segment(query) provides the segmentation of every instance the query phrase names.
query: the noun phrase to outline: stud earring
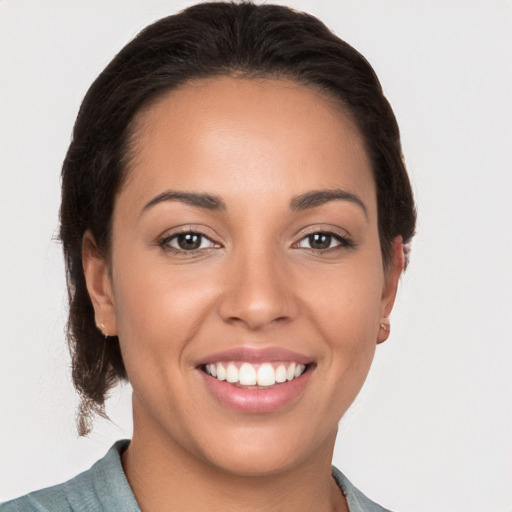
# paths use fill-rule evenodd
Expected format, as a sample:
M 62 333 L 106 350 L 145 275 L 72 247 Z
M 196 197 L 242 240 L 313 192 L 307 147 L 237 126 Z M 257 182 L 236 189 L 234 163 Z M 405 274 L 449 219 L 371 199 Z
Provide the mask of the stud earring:
M 101 327 L 102 334 L 104 334 L 105 340 L 109 337 L 107 333 L 105 333 L 105 327 L 104 323 L 100 323 L 100 327 Z
M 379 324 L 380 330 L 379 328 L 379 333 L 377 337 L 377 343 L 379 344 L 387 340 L 389 336 L 390 332 L 390 324 L 387 322 L 382 322 Z

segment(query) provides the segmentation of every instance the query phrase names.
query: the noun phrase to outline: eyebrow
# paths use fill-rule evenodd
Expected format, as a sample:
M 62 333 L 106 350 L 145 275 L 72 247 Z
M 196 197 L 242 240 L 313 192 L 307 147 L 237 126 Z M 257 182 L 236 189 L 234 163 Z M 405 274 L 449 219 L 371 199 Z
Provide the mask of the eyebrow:
M 204 193 L 174 191 L 170 190 L 160 194 L 147 203 L 143 208 L 141 214 L 158 204 L 168 201 L 176 201 L 204 209 L 215 211 L 226 209 L 226 205 L 219 197 Z
M 291 201 L 290 206 L 292 210 L 297 211 L 313 208 L 334 200 L 348 201 L 357 205 L 363 210 L 366 218 L 368 218 L 367 208 L 363 202 L 357 195 L 341 189 L 327 189 L 325 190 L 321 190 L 311 191 L 295 197 Z
M 363 211 L 367 219 L 367 210 L 365 205 L 361 199 L 354 194 L 341 189 L 326 189 L 307 192 L 293 198 L 290 203 L 290 208 L 294 211 L 299 211 L 320 206 L 326 203 L 334 200 L 349 201 L 359 206 Z M 185 192 L 181 192 L 169 190 L 160 194 L 147 203 L 142 209 L 142 213 L 158 204 L 168 201 L 178 201 L 193 206 L 214 211 L 225 210 L 226 206 L 224 202 L 220 197 L 205 193 Z

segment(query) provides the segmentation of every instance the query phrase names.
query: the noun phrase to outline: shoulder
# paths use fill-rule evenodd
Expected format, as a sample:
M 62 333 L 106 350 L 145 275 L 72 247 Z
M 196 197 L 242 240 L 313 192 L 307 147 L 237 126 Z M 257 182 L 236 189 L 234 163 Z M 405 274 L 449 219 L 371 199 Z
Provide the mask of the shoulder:
M 119 441 L 108 451 L 106 455 L 89 469 L 68 481 L 58 485 L 33 492 L 21 497 L 2 504 L 1 508 L 2 512 L 99 512 L 104 510 L 134 512 L 140 511 L 122 469 L 120 455 L 129 441 Z
M 332 475 L 341 490 L 346 497 L 350 512 L 392 512 L 382 507 L 368 498 L 347 479 L 334 465 L 332 468 Z

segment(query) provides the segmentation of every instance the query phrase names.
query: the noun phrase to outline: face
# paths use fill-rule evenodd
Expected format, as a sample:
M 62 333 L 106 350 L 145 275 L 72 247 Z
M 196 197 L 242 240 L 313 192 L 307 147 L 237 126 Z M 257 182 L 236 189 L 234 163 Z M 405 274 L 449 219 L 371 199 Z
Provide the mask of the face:
M 134 137 L 134 157 L 114 209 L 111 258 L 108 266 L 90 251 L 84 251 L 85 272 L 98 321 L 109 335 L 118 334 L 127 372 L 133 388 L 134 433 L 179 447 L 184 455 L 225 470 L 245 475 L 270 473 L 302 463 L 322 452 L 331 454 L 339 420 L 359 392 L 369 369 L 377 342 L 386 338 L 379 325 L 391 310 L 399 272 L 384 272 L 378 236 L 376 191 L 363 141 L 353 122 L 326 97 L 312 89 L 286 81 L 224 78 L 196 82 L 172 92 L 139 116 Z

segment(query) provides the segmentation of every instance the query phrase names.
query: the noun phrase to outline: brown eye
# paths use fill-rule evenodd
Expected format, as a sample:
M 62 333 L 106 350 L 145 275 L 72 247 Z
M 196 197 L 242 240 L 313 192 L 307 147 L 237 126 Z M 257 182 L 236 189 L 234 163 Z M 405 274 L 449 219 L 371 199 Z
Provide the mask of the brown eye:
M 183 233 L 178 233 L 171 236 L 167 237 L 160 242 L 160 245 L 164 248 L 180 252 L 189 252 L 214 247 L 216 247 L 216 244 L 206 236 L 200 233 L 192 232 L 185 232 Z
M 194 233 L 184 233 L 186 234 L 181 234 L 176 237 L 176 243 L 179 248 L 186 251 L 191 250 L 195 250 L 201 247 L 202 235 Z
M 328 232 L 320 232 L 320 231 L 306 236 L 298 242 L 297 247 L 317 251 L 323 251 L 345 247 L 351 247 L 352 245 L 349 239 L 337 234 Z
M 309 246 L 313 249 L 321 250 L 324 249 L 328 249 L 331 245 L 332 239 L 332 235 L 325 233 L 316 233 L 308 236 Z

